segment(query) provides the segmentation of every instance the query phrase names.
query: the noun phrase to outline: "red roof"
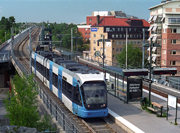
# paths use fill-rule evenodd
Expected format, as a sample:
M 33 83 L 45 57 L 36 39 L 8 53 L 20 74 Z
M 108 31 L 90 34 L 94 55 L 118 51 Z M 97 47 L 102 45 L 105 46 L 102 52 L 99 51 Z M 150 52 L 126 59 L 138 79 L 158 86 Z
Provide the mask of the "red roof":
M 99 25 L 96 25 L 96 23 L 91 26 L 128 26 L 126 27 L 132 26 L 128 24 L 127 21 L 129 18 L 117 18 L 103 17 L 105 18 L 101 19 Z M 138 20 L 143 22 L 143 26 L 145 27 L 149 27 L 150 25 L 148 22 L 143 19 L 129 19 L 132 20 Z

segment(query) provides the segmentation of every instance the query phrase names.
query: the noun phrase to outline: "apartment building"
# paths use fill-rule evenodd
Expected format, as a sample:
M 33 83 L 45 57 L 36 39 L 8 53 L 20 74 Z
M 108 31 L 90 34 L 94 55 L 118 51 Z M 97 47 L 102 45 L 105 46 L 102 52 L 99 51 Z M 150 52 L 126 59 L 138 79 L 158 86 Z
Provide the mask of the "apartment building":
M 101 60 L 100 57 L 96 57 L 95 57 L 94 53 L 99 50 L 102 56 L 103 50 L 103 44 L 102 42 L 98 43 L 98 40 L 103 38 L 104 35 L 105 39 L 108 39 L 109 41 L 105 43 L 104 51 L 105 53 L 106 58 L 105 59 L 105 63 L 108 65 L 112 65 L 112 62 L 116 62 L 117 64 L 116 55 L 120 53 L 122 53 L 121 52 L 126 44 L 126 36 L 127 34 L 128 42 L 128 43 L 132 43 L 134 44 L 141 49 L 143 47 L 141 47 L 143 43 L 143 34 L 142 29 L 145 29 L 145 39 L 147 40 L 149 36 L 149 30 L 148 32 L 149 27 L 149 23 L 146 21 L 142 19 L 123 18 L 119 18 L 105 17 L 101 19 L 100 20 L 100 16 L 97 16 L 97 21 L 91 27 L 91 35 L 90 52 L 91 58 L 97 59 L 98 58 L 99 58 L 98 60 Z
M 150 25 L 149 32 L 150 32 L 150 36 L 148 40 L 149 42 L 152 38 L 153 43 L 157 43 L 161 45 L 161 47 L 159 48 L 154 48 L 152 56 L 153 56 L 153 60 L 155 65 L 168 66 L 166 67 L 172 66 L 177 67 L 177 70 L 180 71 L 180 24 L 180 0 L 176 1 L 166 0 L 167 1 L 162 1 L 161 4 L 149 8 L 150 12 L 150 17 L 148 21 L 149 21 Z
M 91 15 L 86 17 L 86 24 L 82 25 L 79 25 L 77 26 L 79 31 L 81 32 L 83 37 L 85 41 L 90 40 L 91 40 L 91 24 L 92 26 L 95 22 L 96 24 L 97 19 L 96 21 L 96 16 L 98 15 L 101 17 L 98 19 L 101 19 L 105 17 L 106 17 L 110 18 L 108 17 L 116 18 L 114 17 L 119 18 L 138 18 L 136 17 L 131 15 L 127 15 L 127 14 L 121 11 L 93 11 Z

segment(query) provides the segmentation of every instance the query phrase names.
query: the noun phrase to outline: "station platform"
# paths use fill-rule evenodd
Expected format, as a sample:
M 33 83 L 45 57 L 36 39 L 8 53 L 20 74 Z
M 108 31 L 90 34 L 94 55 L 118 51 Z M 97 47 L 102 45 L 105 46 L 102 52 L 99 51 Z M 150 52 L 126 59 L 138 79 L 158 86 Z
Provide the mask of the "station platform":
M 130 130 L 130 131 L 138 133 L 158 133 L 171 133 L 171 132 L 175 133 L 179 133 L 180 131 L 180 108 L 178 105 L 177 119 L 177 123 L 179 123 L 178 125 L 174 125 L 175 121 L 175 115 L 176 111 L 174 108 L 170 107 L 169 108 L 168 116 L 168 120 L 166 120 L 166 117 L 157 117 L 156 114 L 153 114 L 149 113 L 141 108 L 140 101 L 129 102 L 128 104 L 125 103 L 119 99 L 109 94 L 108 95 L 108 102 L 109 114 L 114 118 L 117 124 L 117 122 L 122 124 Z M 162 105 L 164 106 L 162 107 L 167 107 L 167 99 L 155 94 L 151 92 L 152 96 L 151 95 L 151 100 L 152 102 L 156 102 Z M 144 90 L 143 91 L 143 97 L 149 97 L 148 91 Z

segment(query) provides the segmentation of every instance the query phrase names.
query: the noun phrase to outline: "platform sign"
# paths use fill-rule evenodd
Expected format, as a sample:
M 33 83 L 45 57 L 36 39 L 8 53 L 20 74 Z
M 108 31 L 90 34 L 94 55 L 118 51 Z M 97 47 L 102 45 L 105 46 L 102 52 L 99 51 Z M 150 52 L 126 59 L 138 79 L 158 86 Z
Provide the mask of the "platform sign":
M 128 83 L 128 87 L 129 99 L 137 99 L 141 97 L 142 97 L 142 79 L 140 78 L 128 78 L 128 82 L 126 83 Z
M 91 28 L 91 32 L 97 32 L 97 28 Z
M 176 108 L 177 98 L 173 96 L 169 95 L 168 96 L 168 106 L 170 106 L 174 108 Z

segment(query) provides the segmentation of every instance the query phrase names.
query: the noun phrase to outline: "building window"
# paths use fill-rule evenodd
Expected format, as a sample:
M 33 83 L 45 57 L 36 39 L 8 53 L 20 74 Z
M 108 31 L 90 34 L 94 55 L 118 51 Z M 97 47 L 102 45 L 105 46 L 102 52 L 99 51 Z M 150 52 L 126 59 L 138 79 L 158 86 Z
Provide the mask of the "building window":
M 112 34 L 112 38 L 114 38 L 114 34 Z
M 177 29 L 171 29 L 171 33 L 177 33 Z
M 129 28 L 129 31 L 131 31 L 131 28 Z
M 162 54 L 166 54 L 166 50 L 162 49 Z
M 166 29 L 163 29 L 163 33 L 166 33 Z
M 88 24 L 91 25 L 91 23 Z
M 96 51 L 96 47 L 94 47 L 94 51 Z
M 136 32 L 136 28 L 134 28 L 135 33 Z
M 117 41 L 117 45 L 119 45 L 119 41 Z
M 170 61 L 170 65 L 172 66 L 176 65 L 176 61 Z
M 106 28 L 106 32 L 109 32 L 110 30 L 110 28 Z
M 116 38 L 118 38 L 118 34 L 116 34 Z
M 113 31 L 115 31 L 115 28 L 112 28 Z
M 94 40 L 94 44 L 96 44 L 96 40 Z
M 96 37 L 96 34 L 94 34 L 94 37 Z
M 169 24 L 180 24 L 180 18 L 169 18 Z
M 120 34 L 119 37 L 122 38 L 122 34 Z
M 163 39 L 163 44 L 166 44 L 166 39 Z
M 116 48 L 116 52 L 119 52 L 119 48 Z
M 172 39 L 171 42 L 172 44 L 176 44 L 176 39 Z
M 91 30 L 91 28 L 88 29 Z
M 84 34 L 87 35 L 87 33 Z
M 130 34 L 130 38 L 132 38 L 132 34 Z
M 123 49 L 124 48 L 120 48 L 120 53 Z
M 88 28 L 84 29 L 87 30 L 87 29 Z
M 91 35 L 91 33 L 88 34 Z
M 101 39 L 103 36 L 103 34 L 101 34 Z
M 120 31 L 120 28 L 118 28 L 118 31 Z
M 84 39 L 87 40 L 87 38 Z
M 103 48 L 101 46 L 100 51 L 103 52 Z
M 126 37 L 125 33 L 123 37 L 125 38 Z
M 90 22 L 92 19 L 89 19 Z
M 166 60 L 162 60 L 162 64 L 165 65 L 166 65 Z
M 123 31 L 123 28 L 121 28 L 121 31 Z
M 121 41 L 121 45 L 123 45 L 123 41 Z
M 88 39 L 91 40 L 91 38 Z
M 176 50 L 171 50 L 170 53 L 172 55 L 176 55 Z

